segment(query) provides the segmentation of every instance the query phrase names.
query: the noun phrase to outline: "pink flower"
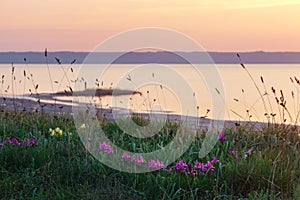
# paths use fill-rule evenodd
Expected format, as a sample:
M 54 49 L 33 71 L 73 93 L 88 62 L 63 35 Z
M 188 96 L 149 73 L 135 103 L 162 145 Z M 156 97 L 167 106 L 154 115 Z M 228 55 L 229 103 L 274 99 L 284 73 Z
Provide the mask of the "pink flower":
M 142 156 L 137 156 L 135 160 L 137 165 L 140 165 L 144 163 L 145 161 Z
M 122 156 L 122 159 L 129 161 L 131 160 L 131 157 L 129 153 L 128 152 L 124 152 Z
M 247 150 L 246 154 L 247 156 L 251 156 L 253 153 L 250 148 L 249 150 Z
M 151 170 L 158 170 L 164 168 L 165 168 L 164 163 L 162 161 L 156 160 L 158 161 L 153 160 L 149 160 L 151 161 L 148 161 L 148 168 Z
M 107 154 L 112 154 L 113 153 L 113 149 L 111 147 L 109 143 L 103 142 L 101 143 L 99 143 L 99 151 L 102 151 L 106 153 Z

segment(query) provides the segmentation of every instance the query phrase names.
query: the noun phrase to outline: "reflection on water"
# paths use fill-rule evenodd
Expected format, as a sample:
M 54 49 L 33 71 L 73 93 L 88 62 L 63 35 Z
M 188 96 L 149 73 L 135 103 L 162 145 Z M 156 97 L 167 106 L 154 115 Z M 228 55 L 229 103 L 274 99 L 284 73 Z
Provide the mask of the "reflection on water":
M 108 89 L 131 90 L 132 88 L 126 88 L 123 84 L 118 84 L 122 79 L 126 79 L 140 93 L 117 95 L 113 97 L 109 95 L 98 95 L 93 98 L 94 103 L 101 108 L 110 108 L 114 106 L 125 109 L 129 109 L 135 112 L 164 112 L 181 114 L 182 106 L 180 100 L 180 94 L 175 94 L 167 85 L 162 85 L 159 81 L 155 79 L 156 75 L 151 66 L 144 71 L 144 76 L 153 76 L 153 81 L 148 84 L 138 85 L 138 80 L 144 77 L 134 77 L 134 65 L 115 65 L 109 66 L 104 75 L 100 79 L 100 74 L 97 74 L 97 69 L 107 67 L 104 65 L 86 65 L 84 70 L 96 73 L 87 73 L 89 77 L 77 77 L 78 70 L 80 69 L 80 65 L 72 65 L 72 71 L 70 66 L 50 65 L 50 70 L 53 81 L 51 84 L 45 65 L 15 65 L 14 76 L 12 78 L 12 69 L 10 65 L 0 64 L 1 86 L 1 96 L 20 96 L 33 94 L 30 98 L 37 98 L 36 93 L 42 94 L 43 93 L 70 92 L 74 86 L 74 81 L 78 81 L 82 86 L 82 90 L 90 88 Z M 276 114 L 277 121 L 281 121 L 285 119 L 294 121 L 299 120 L 298 117 L 300 110 L 300 71 L 300 64 L 288 65 L 256 65 L 246 65 L 256 84 L 258 89 L 242 67 L 238 65 L 217 65 L 223 82 L 226 94 L 226 119 L 237 120 L 252 120 L 267 121 L 267 118 Z M 189 67 L 182 65 L 169 65 L 181 76 L 185 79 L 192 89 L 192 93 L 188 94 L 193 101 L 193 105 L 199 116 L 206 116 L 211 117 L 211 112 L 206 112 L 212 109 L 210 93 L 207 89 L 204 78 Z M 65 95 L 58 95 L 54 97 L 56 101 L 67 105 L 71 105 L 72 97 Z M 40 98 L 45 102 L 52 102 L 51 98 L 46 95 L 40 95 L 45 99 Z M 176 84 L 176 79 L 172 80 L 169 73 L 164 74 L 160 74 Z M 279 104 L 285 102 L 286 108 Z M 210 70 L 204 66 L 203 66 L 204 70 Z M 275 93 L 270 89 L 273 87 Z M 275 102 L 277 97 L 279 103 Z

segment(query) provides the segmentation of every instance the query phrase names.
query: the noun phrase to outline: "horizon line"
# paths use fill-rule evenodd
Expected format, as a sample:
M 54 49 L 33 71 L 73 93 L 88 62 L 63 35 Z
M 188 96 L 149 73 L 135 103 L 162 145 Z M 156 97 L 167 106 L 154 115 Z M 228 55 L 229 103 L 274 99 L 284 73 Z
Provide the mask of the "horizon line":
M 259 50 L 255 50 L 253 51 L 130 51 L 130 53 L 154 53 L 173 52 L 194 53 L 197 52 L 216 53 L 300 53 L 300 49 L 299 51 L 267 51 Z M 57 51 L 46 51 L 49 53 L 115 53 L 126 52 L 124 51 L 97 51 L 93 52 L 85 51 L 77 51 L 63 50 L 59 50 Z M 28 50 L 30 51 L 0 51 L 0 53 L 45 53 L 45 51 L 34 51 Z

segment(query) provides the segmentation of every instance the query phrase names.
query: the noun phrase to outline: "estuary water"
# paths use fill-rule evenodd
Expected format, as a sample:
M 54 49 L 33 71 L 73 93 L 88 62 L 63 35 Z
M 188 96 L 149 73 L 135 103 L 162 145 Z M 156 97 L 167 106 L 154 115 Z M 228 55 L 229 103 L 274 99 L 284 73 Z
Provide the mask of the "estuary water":
M 225 105 L 221 104 L 216 106 L 224 106 L 225 112 L 225 119 L 232 120 L 249 120 L 266 122 L 269 116 L 276 114 L 275 119 L 280 122 L 285 119 L 293 122 L 297 121 L 300 110 L 300 80 L 300 64 L 247 64 L 245 69 L 239 65 L 225 64 L 218 64 L 216 76 L 205 77 L 191 66 L 179 64 L 164 66 L 150 65 L 142 66 L 126 64 L 104 65 L 82 65 L 34 64 L 27 65 L 17 64 L 13 65 L 5 64 L 0 64 L 1 84 L 1 96 L 13 96 L 23 98 L 29 98 L 30 93 L 53 93 L 64 91 L 92 89 L 104 89 L 134 90 L 140 93 L 134 94 L 92 97 L 99 108 L 128 109 L 135 112 L 159 112 L 189 115 L 194 115 L 211 118 L 214 109 L 212 93 L 217 92 L 221 99 L 225 100 Z M 224 91 L 220 88 L 208 89 L 207 84 L 215 81 L 223 83 Z M 57 101 L 69 99 L 72 97 L 56 96 Z M 201 70 L 210 70 L 209 66 L 202 65 Z M 45 99 L 40 101 L 50 101 Z

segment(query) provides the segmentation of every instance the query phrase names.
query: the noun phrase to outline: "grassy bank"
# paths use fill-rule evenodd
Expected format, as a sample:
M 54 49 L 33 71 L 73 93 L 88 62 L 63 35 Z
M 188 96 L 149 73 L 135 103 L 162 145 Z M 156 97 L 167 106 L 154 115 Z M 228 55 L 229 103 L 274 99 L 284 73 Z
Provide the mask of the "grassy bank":
M 118 171 L 105 166 L 91 156 L 85 149 L 78 136 L 71 115 L 27 113 L 5 111 L 0 113 L 0 164 L 0 199 L 179 199 L 237 199 L 241 198 L 256 199 L 275 199 L 300 198 L 300 159 L 299 137 L 297 128 L 290 126 L 276 125 L 265 127 L 261 132 L 249 126 L 238 126 L 225 129 L 214 149 L 204 159 L 199 159 L 197 153 L 200 149 L 203 137 L 196 139 L 187 152 L 178 160 L 165 168 L 152 172 L 140 174 L 132 174 Z M 110 140 L 125 149 L 135 152 L 157 148 L 157 144 L 166 144 L 175 136 L 177 124 L 169 122 L 156 136 L 144 141 L 130 137 L 122 132 L 115 123 L 103 120 L 102 126 Z M 205 170 L 199 168 L 200 164 L 206 166 Z

